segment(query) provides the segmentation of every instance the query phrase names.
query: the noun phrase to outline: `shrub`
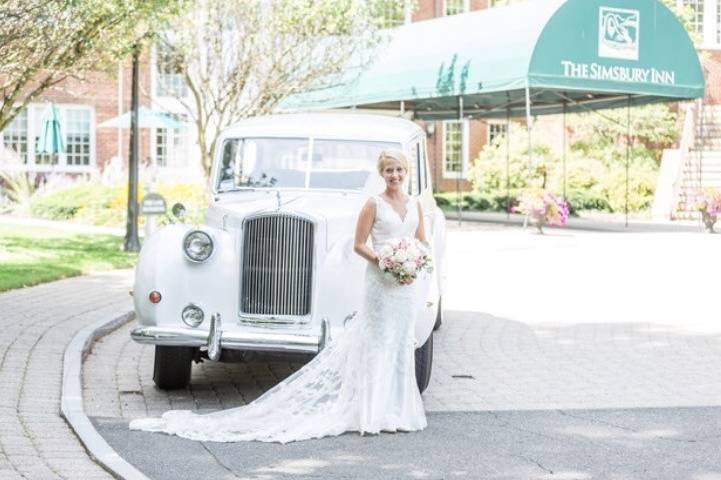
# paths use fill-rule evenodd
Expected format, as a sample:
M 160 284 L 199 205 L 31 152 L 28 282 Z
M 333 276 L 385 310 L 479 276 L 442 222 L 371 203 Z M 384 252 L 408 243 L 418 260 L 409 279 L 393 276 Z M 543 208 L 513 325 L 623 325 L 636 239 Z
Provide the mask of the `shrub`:
M 94 208 L 107 208 L 113 194 L 112 187 L 88 183 L 80 183 L 67 188 L 37 195 L 30 201 L 30 211 L 33 216 L 54 220 L 64 220 L 74 218 L 80 210 Z
M 451 205 L 451 201 L 447 198 L 445 194 L 441 193 L 440 193 L 433 194 L 437 204 L 440 208 L 447 207 Z
M 514 196 L 481 194 L 475 192 L 471 193 L 463 193 L 461 201 L 462 208 L 467 210 L 488 211 L 496 211 L 503 212 L 507 211 L 507 206 L 513 207 L 517 201 Z M 434 197 L 438 206 L 443 209 L 454 210 L 458 207 L 457 194 L 454 192 L 434 193 Z
M 180 202 L 187 208 L 187 221 L 194 223 L 201 223 L 209 201 L 206 185 L 198 183 L 162 183 L 157 186 L 156 191 L 165 198 L 169 211 L 173 204 Z
M 35 196 L 31 201 L 30 211 L 33 216 L 55 220 L 63 220 L 74 219 L 97 225 L 107 225 L 120 226 L 125 223 L 127 212 L 127 185 L 114 185 L 110 186 L 87 182 L 80 182 L 67 187 Z M 188 221 L 199 223 L 208 204 L 208 201 L 204 184 L 176 183 L 164 183 L 157 185 L 155 190 L 165 198 L 169 209 L 174 203 L 179 202 L 184 204 L 188 212 Z M 142 201 L 144 193 L 141 188 L 138 201 Z M 139 216 L 139 223 L 144 223 L 144 216 Z
M 570 213 L 575 214 L 583 210 L 598 210 L 612 212 L 622 212 L 625 208 L 626 178 L 625 155 L 621 155 L 616 147 L 596 149 L 592 154 L 582 150 L 572 150 L 568 152 L 566 163 L 566 190 Z M 541 146 L 534 150 L 533 165 L 529 176 L 526 147 L 512 145 L 523 141 L 512 133 L 511 155 L 509 169 L 509 179 L 511 198 L 517 197 L 525 188 L 543 188 L 557 194 L 563 193 L 563 170 L 561 160 Z M 505 211 L 506 183 L 506 159 L 505 146 L 501 143 L 485 146 L 471 170 L 470 175 L 475 197 L 487 198 L 491 203 L 490 210 Z M 641 145 L 636 145 L 631 151 L 629 170 L 629 194 L 628 205 L 629 211 L 639 211 L 649 208 L 653 199 L 658 168 L 652 152 Z
M 567 190 L 566 200 L 568 204 L 570 213 L 573 215 L 577 215 L 579 211 L 588 210 L 593 210 L 611 212 L 612 210 L 606 199 L 599 194 L 588 190 Z
M 508 168 L 508 185 L 513 197 L 524 189 L 533 186 L 542 187 L 544 175 L 547 180 L 553 164 L 558 163 L 558 159 L 547 145 L 537 143 L 533 145 L 532 150 L 533 163 L 531 167 L 531 174 L 529 178 L 528 153 L 528 145 L 525 130 L 516 124 L 511 124 L 510 153 L 506 152 L 506 141 L 499 141 L 488 144 L 482 149 L 469 172 L 469 177 L 475 193 L 492 196 L 505 195 L 506 189 L 506 177 Z

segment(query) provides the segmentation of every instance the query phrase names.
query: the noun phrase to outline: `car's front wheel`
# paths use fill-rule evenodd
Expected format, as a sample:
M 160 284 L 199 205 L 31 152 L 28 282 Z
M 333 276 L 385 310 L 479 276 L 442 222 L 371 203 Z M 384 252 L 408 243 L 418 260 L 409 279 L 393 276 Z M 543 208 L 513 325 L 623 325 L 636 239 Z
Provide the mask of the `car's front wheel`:
M 194 348 L 190 347 L 167 346 L 155 345 L 155 354 L 153 380 L 157 387 L 161 389 L 178 389 L 186 387 L 190 381 Z
M 431 375 L 433 355 L 433 334 L 432 331 L 425 343 L 419 348 L 415 349 L 415 371 L 418 388 L 421 393 L 426 389 L 430 381 Z

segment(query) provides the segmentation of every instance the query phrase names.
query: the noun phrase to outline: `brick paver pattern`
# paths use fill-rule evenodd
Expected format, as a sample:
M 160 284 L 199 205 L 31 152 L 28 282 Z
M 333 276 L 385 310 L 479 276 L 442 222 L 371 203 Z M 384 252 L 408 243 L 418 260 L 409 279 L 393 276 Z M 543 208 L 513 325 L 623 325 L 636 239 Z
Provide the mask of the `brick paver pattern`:
M 129 292 L 131 281 L 131 271 L 117 271 L 69 279 L 0 294 L 0 376 L 0 479 L 7 480 L 85 479 L 89 480 L 112 479 L 113 477 L 91 460 L 75 435 L 60 414 L 60 399 L 64 351 L 75 334 L 84 327 L 101 319 L 112 319 L 119 313 L 132 308 Z
M 445 325 L 435 333 L 435 356 L 431 384 L 423 396 L 428 411 L 463 411 L 704 406 L 721 405 L 721 328 L 713 302 L 698 302 L 701 298 L 714 299 L 713 282 L 688 283 L 704 271 L 703 259 L 717 251 L 721 237 L 696 234 L 597 233 L 573 231 L 552 231 L 543 236 L 513 227 L 467 225 L 461 230 L 450 224 L 446 264 Z M 254 399 L 301 366 L 301 362 L 263 361 L 235 364 L 206 363 L 194 365 L 192 384 L 187 390 L 164 392 L 155 388 L 152 381 L 153 347 L 137 345 L 129 339 L 130 324 L 101 340 L 86 361 L 84 398 L 89 416 L 134 418 L 159 415 L 169 409 L 189 409 L 204 412 L 241 405 Z

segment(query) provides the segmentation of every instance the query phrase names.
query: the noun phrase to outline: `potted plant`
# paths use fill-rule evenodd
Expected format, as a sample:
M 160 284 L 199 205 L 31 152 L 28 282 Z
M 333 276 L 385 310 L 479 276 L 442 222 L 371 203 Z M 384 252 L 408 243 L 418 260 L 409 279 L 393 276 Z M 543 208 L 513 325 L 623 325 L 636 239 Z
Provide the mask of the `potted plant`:
M 693 193 L 689 196 L 689 205 L 691 209 L 696 210 L 700 212 L 705 227 L 709 233 L 714 233 L 714 228 L 718 215 L 721 214 L 721 193 L 718 189 L 712 188 L 700 190 Z
M 514 210 L 523 214 L 534 223 L 540 233 L 543 234 L 543 226 L 547 225 L 562 226 L 566 224 L 569 213 L 569 209 L 567 203 L 563 197 L 555 195 L 547 190 L 539 189 L 535 190 L 526 190 L 517 198 L 518 206 L 514 207 Z

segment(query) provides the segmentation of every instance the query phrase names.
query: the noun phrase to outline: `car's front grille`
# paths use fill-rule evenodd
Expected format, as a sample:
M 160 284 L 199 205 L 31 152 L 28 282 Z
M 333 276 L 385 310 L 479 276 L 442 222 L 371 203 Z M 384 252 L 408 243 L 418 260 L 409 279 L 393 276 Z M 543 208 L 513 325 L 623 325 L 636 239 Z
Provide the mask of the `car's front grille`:
M 312 281 L 314 225 L 311 221 L 291 214 L 274 213 L 250 218 L 245 221 L 243 227 L 241 303 L 241 314 L 277 316 L 302 316 L 310 313 Z

